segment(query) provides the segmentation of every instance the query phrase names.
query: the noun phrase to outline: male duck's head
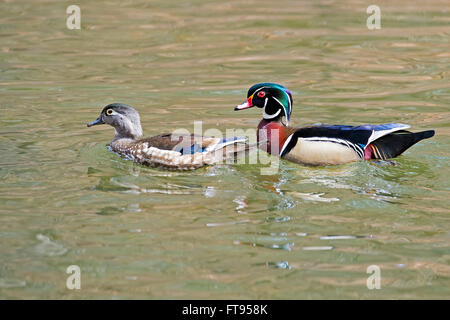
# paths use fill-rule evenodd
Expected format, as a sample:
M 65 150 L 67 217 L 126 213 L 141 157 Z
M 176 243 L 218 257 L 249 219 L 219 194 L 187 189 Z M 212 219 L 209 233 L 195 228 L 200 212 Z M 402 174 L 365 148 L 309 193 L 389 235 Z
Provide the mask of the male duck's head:
M 135 139 L 142 136 L 142 130 L 140 122 L 140 117 L 138 113 L 135 109 L 128 105 L 119 103 L 114 103 L 108 105 L 104 107 L 99 117 L 95 120 L 87 124 L 88 128 L 95 125 L 108 124 L 114 127 L 116 132 L 115 140 L 116 139 L 126 138 Z
M 283 116 L 286 118 L 286 125 L 288 125 L 291 113 L 292 113 L 292 107 L 293 101 L 291 92 L 288 89 L 281 85 L 273 83 L 260 83 L 254 85 L 248 90 L 247 97 L 247 101 L 235 107 L 235 111 L 241 110 L 253 107 L 255 106 L 263 109 L 263 118 L 270 121 L 280 121 Z

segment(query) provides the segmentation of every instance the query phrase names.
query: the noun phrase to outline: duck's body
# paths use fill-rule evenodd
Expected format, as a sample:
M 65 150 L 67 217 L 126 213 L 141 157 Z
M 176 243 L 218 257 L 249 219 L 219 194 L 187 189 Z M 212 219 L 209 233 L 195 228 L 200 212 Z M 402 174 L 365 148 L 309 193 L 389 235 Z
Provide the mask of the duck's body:
M 234 153 L 245 150 L 245 138 L 233 138 L 228 140 L 217 138 L 188 135 L 163 134 L 155 136 L 136 140 L 128 139 L 119 139 L 111 142 L 110 146 L 113 151 L 129 159 L 144 165 L 152 167 L 157 167 L 168 170 L 193 170 L 208 165 L 212 165 L 220 162 L 226 159 Z M 235 145 L 231 152 L 224 147 L 232 144 Z
M 260 148 L 272 154 L 294 162 L 311 165 L 333 165 L 362 160 L 377 159 L 385 160 L 396 157 L 420 140 L 434 136 L 434 130 L 413 133 L 405 130 L 411 126 L 399 123 L 394 123 L 378 125 L 349 126 L 345 125 L 317 125 L 300 128 L 286 126 L 281 120 L 285 116 L 288 123 L 292 109 L 292 95 L 287 89 L 280 85 L 269 83 L 261 83 L 250 88 L 247 101 L 235 108 L 235 111 L 255 106 L 263 108 L 263 117 L 258 126 L 258 142 L 268 142 L 259 144 Z
M 396 157 L 418 141 L 432 136 L 435 132 L 429 131 L 414 133 L 405 130 L 411 126 L 405 124 L 395 123 L 379 125 L 348 126 L 342 125 L 321 125 L 299 128 L 288 127 L 279 122 L 270 122 L 263 120 L 259 124 L 258 136 L 260 141 L 269 140 L 266 144 L 261 145 L 262 149 L 290 161 L 311 165 L 334 165 L 361 160 L 378 159 L 384 160 Z M 274 134 L 278 134 L 278 142 L 272 151 L 271 139 Z
M 193 170 L 208 165 L 216 164 L 236 155 L 236 153 L 247 150 L 249 146 L 245 144 L 246 138 L 238 137 L 234 137 L 226 139 L 185 134 L 163 134 L 151 137 L 142 138 L 142 132 L 139 115 L 136 110 L 127 105 L 117 103 L 106 106 L 102 111 L 98 119 L 88 124 L 88 127 L 106 123 L 114 127 L 116 133 L 114 138 L 109 145 L 112 151 L 126 158 L 147 166 L 160 168 L 170 170 Z

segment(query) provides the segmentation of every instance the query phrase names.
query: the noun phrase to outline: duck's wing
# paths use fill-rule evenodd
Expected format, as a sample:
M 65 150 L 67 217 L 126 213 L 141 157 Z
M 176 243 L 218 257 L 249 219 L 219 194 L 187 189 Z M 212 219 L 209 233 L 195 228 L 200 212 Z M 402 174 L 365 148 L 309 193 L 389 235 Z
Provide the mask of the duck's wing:
M 149 146 L 164 150 L 170 150 L 177 151 L 184 155 L 198 153 L 211 152 L 219 150 L 231 145 L 246 143 L 247 137 L 216 138 L 212 137 L 207 137 L 191 134 L 163 134 L 147 138 L 141 139 L 136 143 L 148 143 Z
M 310 145 L 315 142 L 330 143 L 327 145 L 338 144 L 354 151 L 360 159 L 365 159 L 365 149 L 373 142 L 383 137 L 398 131 L 403 131 L 411 127 L 409 125 L 398 123 L 392 123 L 390 124 L 353 126 L 343 125 L 320 125 L 301 128 L 294 131 L 286 140 L 281 149 L 280 156 L 283 156 L 289 153 L 297 144 L 300 139 L 305 142 L 309 142 Z M 319 144 L 324 146 L 324 144 Z
M 204 152 L 213 152 L 218 150 L 223 149 L 232 145 L 241 144 L 245 144 L 249 138 L 245 137 L 232 137 L 230 138 L 222 138 L 224 139 L 218 138 L 203 138 L 203 146 Z
M 160 135 L 143 138 L 136 141 L 136 144 L 147 144 L 149 147 L 153 147 L 162 150 L 174 150 L 174 148 L 182 143 L 185 145 L 192 144 L 192 140 L 191 135 L 183 135 L 175 136 L 171 134 L 162 134 Z
M 242 152 L 248 151 L 250 147 L 246 142 L 247 137 L 235 137 L 223 139 L 220 138 L 206 137 L 190 134 L 163 134 L 157 136 L 141 139 L 136 141 L 134 146 L 130 147 L 129 155 L 138 162 L 146 165 L 162 167 L 171 170 L 192 170 L 207 165 L 216 164 L 231 157 L 235 157 Z

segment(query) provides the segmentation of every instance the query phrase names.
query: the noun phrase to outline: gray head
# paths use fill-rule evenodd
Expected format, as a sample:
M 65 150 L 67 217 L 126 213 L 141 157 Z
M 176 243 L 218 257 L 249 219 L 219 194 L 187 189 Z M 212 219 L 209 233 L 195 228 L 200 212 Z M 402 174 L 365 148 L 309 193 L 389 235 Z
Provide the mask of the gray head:
M 89 123 L 86 125 L 89 127 L 96 125 L 104 124 L 108 124 L 114 127 L 116 132 L 114 140 L 125 138 L 136 139 L 142 136 L 142 130 L 140 122 L 140 117 L 138 113 L 135 109 L 128 105 L 119 103 L 114 103 L 108 105 L 104 107 L 100 115 L 96 120 Z

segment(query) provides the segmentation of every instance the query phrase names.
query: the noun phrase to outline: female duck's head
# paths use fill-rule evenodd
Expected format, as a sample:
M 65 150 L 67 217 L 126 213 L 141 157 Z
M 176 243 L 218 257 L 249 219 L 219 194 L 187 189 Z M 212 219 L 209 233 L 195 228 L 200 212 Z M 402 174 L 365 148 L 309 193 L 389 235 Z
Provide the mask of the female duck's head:
M 253 85 L 248 91 L 247 96 L 247 101 L 235 107 L 234 111 L 250 108 L 255 106 L 263 109 L 263 118 L 270 121 L 280 121 L 283 116 L 286 118 L 286 125 L 288 125 L 291 113 L 292 113 L 292 107 L 293 101 L 291 92 L 288 89 L 281 85 L 273 83 L 261 83 Z
M 114 127 L 116 132 L 115 139 L 127 138 L 132 139 L 136 139 L 142 136 L 142 130 L 140 121 L 140 117 L 138 113 L 135 109 L 128 105 L 119 103 L 114 103 L 108 105 L 104 107 L 99 117 L 95 120 L 87 124 L 88 128 L 95 125 L 108 124 Z

